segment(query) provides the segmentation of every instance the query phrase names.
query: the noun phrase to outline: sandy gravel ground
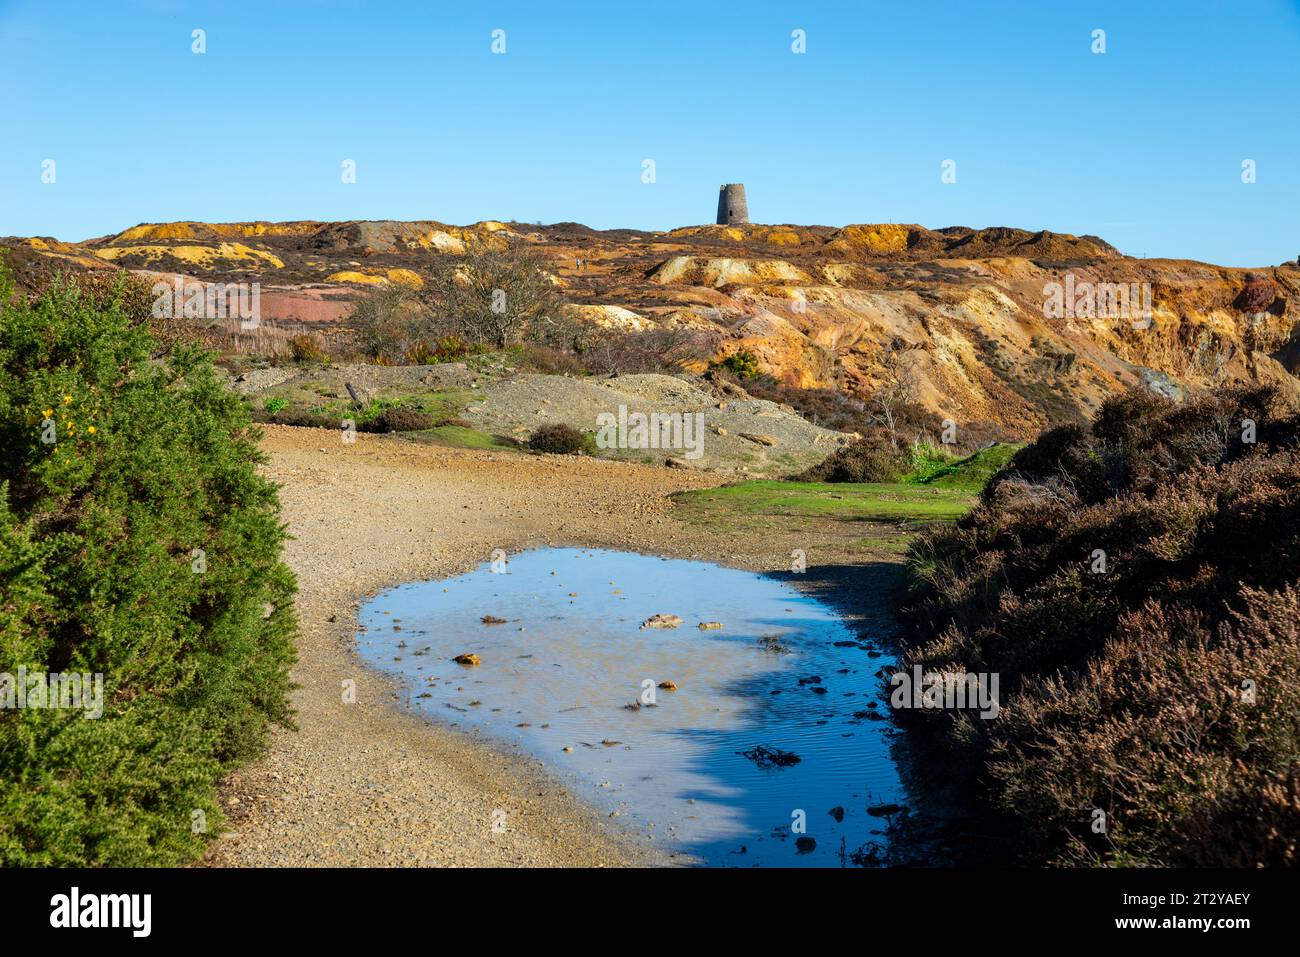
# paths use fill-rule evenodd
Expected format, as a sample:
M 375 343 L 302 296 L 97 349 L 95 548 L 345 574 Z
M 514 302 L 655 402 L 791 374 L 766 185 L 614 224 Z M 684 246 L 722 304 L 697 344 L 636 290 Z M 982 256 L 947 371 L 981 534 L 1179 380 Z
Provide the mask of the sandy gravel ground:
M 231 776 L 221 788 L 229 832 L 216 840 L 203 862 L 214 866 L 607 866 L 673 863 L 645 839 L 631 835 L 572 797 L 533 758 L 495 751 L 466 735 L 411 715 L 389 679 L 363 666 L 354 652 L 355 610 L 369 593 L 404 581 L 454 575 L 489 560 L 492 550 L 555 545 L 600 546 L 703 559 L 740 567 L 777 569 L 788 566 L 789 541 L 735 541 L 728 534 L 687 525 L 673 518 L 670 492 L 721 483 L 716 475 L 579 458 L 442 449 L 364 433 L 347 446 L 334 431 L 269 426 L 263 444 L 271 460 L 265 471 L 278 484 L 290 533 L 286 559 L 298 575 L 301 630 L 294 697 L 298 731 L 274 730 L 267 755 Z M 819 586 L 844 596 L 843 582 L 834 582 L 836 565 Z M 342 682 L 356 681 L 356 703 L 343 702 Z M 493 811 L 505 810 L 506 832 L 492 832 Z

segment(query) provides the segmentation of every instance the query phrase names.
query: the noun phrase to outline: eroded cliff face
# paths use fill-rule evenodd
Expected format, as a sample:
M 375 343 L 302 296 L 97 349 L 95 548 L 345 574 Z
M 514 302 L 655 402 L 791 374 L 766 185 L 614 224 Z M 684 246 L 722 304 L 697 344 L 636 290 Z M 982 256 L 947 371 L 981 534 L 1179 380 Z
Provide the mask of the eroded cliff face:
M 1186 262 L 1109 257 L 1085 261 L 1056 262 L 1004 256 L 979 259 L 940 259 L 908 265 L 881 263 L 865 269 L 835 262 L 816 282 L 778 281 L 726 287 L 731 304 L 716 304 L 722 315 L 735 314 L 723 352 L 747 349 L 759 357 L 762 366 L 792 383 L 808 386 L 834 383 L 865 396 L 881 386 L 885 351 L 901 348 L 918 377 L 918 400 L 930 410 L 963 423 L 981 421 L 1000 424 L 1019 434 L 1032 434 L 1046 425 L 1088 416 L 1106 396 L 1138 383 L 1168 394 L 1240 381 L 1274 381 L 1287 393 L 1297 396 L 1297 306 L 1300 302 L 1300 271 L 1292 267 L 1249 272 Z
M 881 387 L 901 354 L 916 378 L 915 398 L 930 411 L 959 423 L 993 423 L 1011 434 L 1029 436 L 1048 424 L 1085 418 L 1108 395 L 1138 383 L 1169 394 L 1241 381 L 1269 381 L 1300 399 L 1300 269 L 1294 264 L 1247 271 L 1187 261 L 1129 259 L 1101 239 L 1005 228 L 932 230 L 907 224 L 868 224 L 843 227 L 741 225 L 689 227 L 666 232 L 598 231 L 573 223 L 538 226 L 488 221 L 461 228 L 428 220 L 330 223 L 146 224 L 80 244 L 41 238 L 3 241 L 29 267 L 124 268 L 211 281 L 258 281 L 262 286 L 267 320 L 315 322 L 347 310 L 306 309 L 311 303 L 343 303 L 370 284 L 399 280 L 416 285 L 435 257 L 460 253 L 476 244 L 527 243 L 545 253 L 579 320 L 631 330 L 662 326 L 704 329 L 716 335 L 718 357 L 746 349 L 758 357 L 762 369 L 795 386 L 836 386 L 866 397 Z

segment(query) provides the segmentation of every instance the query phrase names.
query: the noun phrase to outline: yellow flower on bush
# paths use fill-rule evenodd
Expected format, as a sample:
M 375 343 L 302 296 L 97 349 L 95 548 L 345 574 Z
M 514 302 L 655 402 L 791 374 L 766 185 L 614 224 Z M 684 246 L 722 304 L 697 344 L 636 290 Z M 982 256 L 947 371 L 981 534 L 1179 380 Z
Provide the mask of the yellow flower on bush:
M 96 432 L 95 426 L 91 425 L 92 426 L 88 426 L 88 432 L 92 434 Z

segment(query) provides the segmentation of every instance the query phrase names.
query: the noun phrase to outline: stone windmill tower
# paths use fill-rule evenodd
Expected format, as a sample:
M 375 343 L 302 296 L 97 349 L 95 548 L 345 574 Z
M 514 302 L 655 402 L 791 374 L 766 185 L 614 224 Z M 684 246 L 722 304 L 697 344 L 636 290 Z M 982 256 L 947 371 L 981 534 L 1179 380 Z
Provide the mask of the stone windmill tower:
M 745 224 L 749 223 L 749 219 L 744 184 L 725 184 L 720 187 L 716 223 L 724 225 Z

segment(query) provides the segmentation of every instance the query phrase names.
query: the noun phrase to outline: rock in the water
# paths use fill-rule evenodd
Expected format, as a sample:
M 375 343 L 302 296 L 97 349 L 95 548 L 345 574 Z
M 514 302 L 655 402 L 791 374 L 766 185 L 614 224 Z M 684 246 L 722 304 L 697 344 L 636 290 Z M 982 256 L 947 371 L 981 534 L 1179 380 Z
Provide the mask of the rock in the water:
M 762 769 L 768 769 L 780 767 L 788 767 L 800 763 L 801 758 L 794 753 L 764 745 L 758 745 L 750 750 L 736 753 L 749 759 Z
M 671 680 L 664 680 L 658 684 L 658 688 L 670 691 L 677 691 L 677 685 Z
M 836 806 L 827 812 L 839 823 L 842 822 L 845 816 L 845 808 L 842 806 Z
M 816 839 L 807 835 L 801 835 L 796 840 L 796 847 L 799 854 L 806 854 L 812 852 L 816 847 Z
M 481 664 L 481 658 L 475 653 L 466 653 L 455 656 L 452 660 L 457 663 L 462 665 L 475 666 Z
M 499 624 L 506 623 L 506 619 L 489 614 L 481 617 L 481 622 L 485 624 Z
M 723 626 L 721 622 L 717 621 L 709 621 L 707 622 L 700 622 L 698 625 L 699 630 L 712 630 L 721 629 Z
M 683 619 L 679 616 L 668 614 L 655 614 L 643 622 L 640 627 L 641 629 L 652 628 L 658 628 L 667 629 L 679 627 L 683 623 Z

